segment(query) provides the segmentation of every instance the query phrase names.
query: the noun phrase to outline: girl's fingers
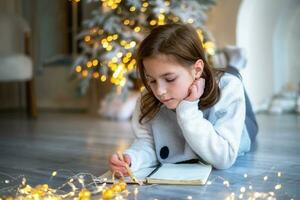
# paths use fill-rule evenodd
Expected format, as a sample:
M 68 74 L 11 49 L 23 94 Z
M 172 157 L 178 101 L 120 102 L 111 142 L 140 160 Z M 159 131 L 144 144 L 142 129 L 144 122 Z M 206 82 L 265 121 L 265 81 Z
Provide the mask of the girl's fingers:
M 197 92 L 197 86 L 193 83 L 190 88 L 190 91 L 188 97 L 185 99 L 189 101 L 193 101 L 195 99 L 195 95 Z
M 197 98 L 197 85 L 195 84 L 193 84 L 191 90 L 191 97 L 190 95 L 191 100 L 195 100 L 193 99 Z
M 127 170 L 125 168 L 116 166 L 112 166 L 110 167 L 111 171 L 117 171 L 122 173 L 123 174 L 127 173 Z
M 201 78 L 200 77 L 198 84 L 198 91 L 199 99 L 201 97 L 204 91 L 205 87 L 205 79 Z
M 121 166 L 114 165 L 110 164 L 110 170 L 113 171 L 119 171 L 123 173 L 127 173 L 127 169 L 125 167 Z
M 197 90 L 194 96 L 196 99 L 200 98 L 202 95 L 204 91 L 205 83 L 205 79 L 201 78 L 200 79 L 195 81 L 195 83 Z
M 125 167 L 125 163 L 123 161 L 119 160 L 119 159 L 117 155 L 118 154 L 114 154 L 111 156 L 110 163 L 114 165 L 121 166 Z
M 131 159 L 129 155 L 125 154 L 124 155 L 124 159 L 126 163 L 130 166 L 131 164 Z
M 129 174 L 127 168 L 124 166 L 129 165 L 129 167 L 131 163 L 131 159 L 129 155 L 123 155 L 123 157 L 124 161 L 120 160 L 117 154 L 113 154 L 110 159 L 109 162 L 110 169 L 111 171 L 120 172 L 118 173 L 116 173 L 116 177 L 120 177 L 120 175 L 119 173 L 122 173 L 123 176 L 129 176 Z
M 118 173 L 116 173 L 116 175 L 120 175 L 120 173 L 124 176 L 129 176 L 127 169 L 123 167 L 115 166 L 110 166 L 110 169 L 113 173 L 113 171 Z
M 195 80 L 191 86 L 190 85 L 190 90 L 188 95 L 185 100 L 192 101 L 194 101 L 200 98 L 202 95 L 204 91 L 205 83 L 205 79 L 201 78 L 196 80 Z
M 201 86 L 202 84 L 204 88 L 205 84 L 205 79 L 204 78 L 200 78 L 199 80 L 201 84 Z

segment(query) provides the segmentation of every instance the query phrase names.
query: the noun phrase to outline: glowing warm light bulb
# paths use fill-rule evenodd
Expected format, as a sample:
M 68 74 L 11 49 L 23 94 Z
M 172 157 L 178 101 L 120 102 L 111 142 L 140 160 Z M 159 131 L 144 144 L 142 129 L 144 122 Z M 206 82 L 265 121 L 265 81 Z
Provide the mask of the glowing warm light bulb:
M 191 24 L 195 22 L 194 21 L 192 18 L 190 18 L 186 21 Z
M 275 190 L 278 190 L 282 188 L 282 185 L 280 184 L 278 184 L 275 186 Z
M 107 38 L 107 42 L 108 40 L 109 42 L 113 40 L 113 37 L 112 36 L 108 36 Z
M 105 32 L 104 31 L 103 29 L 99 29 L 98 32 L 99 35 L 101 35 Z
M 115 63 L 118 61 L 118 58 L 116 57 L 114 57 L 110 60 Z
M 119 34 L 114 34 L 113 36 L 113 40 L 117 40 L 119 36 L 117 35 Z
M 118 52 L 117 55 L 118 58 L 120 58 L 124 55 L 123 54 L 122 52 Z
M 145 90 L 145 86 L 141 86 L 140 88 L 140 92 L 143 92 Z
M 75 67 L 75 71 L 78 73 L 81 72 L 82 68 L 80 65 L 78 65 Z
M 134 28 L 135 33 L 136 32 L 138 32 L 142 29 L 138 26 Z
M 84 41 L 87 42 L 89 42 L 91 40 L 91 36 L 88 35 L 84 37 Z
M 131 12 L 133 12 L 137 9 L 133 6 L 131 6 L 129 10 Z
M 123 40 L 119 43 L 123 46 L 124 46 L 128 43 L 124 40 Z
M 199 37 L 202 43 L 204 41 L 204 37 L 202 32 L 199 28 L 197 31 Z
M 175 16 L 174 18 L 173 16 L 173 22 L 175 22 L 175 23 L 179 21 L 179 17 Z
M 104 42 L 102 46 L 104 47 L 102 48 L 107 48 L 109 45 L 107 42 L 105 44 Z
M 82 76 L 85 77 L 89 76 L 88 75 L 88 70 L 83 70 L 82 72 Z
M 106 81 L 106 79 L 107 79 L 105 75 L 102 75 L 100 79 L 102 82 Z
M 92 62 L 93 66 L 97 66 L 99 62 L 97 59 L 94 59 Z
M 123 87 L 124 87 L 125 83 L 126 83 L 126 79 L 125 78 L 120 81 L 120 86 Z
M 125 63 L 129 62 L 129 59 L 126 57 L 125 56 L 122 60 L 123 63 Z
M 110 46 L 107 46 L 106 50 L 109 51 L 111 51 L 113 47 L 111 46 L 113 45 L 108 45 Z
M 224 181 L 223 183 L 226 187 L 230 187 L 228 186 L 230 185 L 228 181 Z
M 94 72 L 93 75 L 94 78 L 99 78 L 99 76 L 100 76 L 98 72 Z
M 281 177 L 282 173 L 280 172 L 278 172 L 277 175 L 279 177 Z
M 151 26 L 155 26 L 157 22 L 156 20 L 151 20 L 150 23 Z
M 90 68 L 94 65 L 93 64 L 91 61 L 88 61 L 86 64 L 87 67 Z
M 131 47 L 135 47 L 136 46 L 136 42 L 135 41 L 131 41 L 130 44 Z
M 57 174 L 56 170 L 55 172 L 54 170 L 52 173 L 52 176 L 56 176 Z
M 246 189 L 245 187 L 241 187 L 240 190 L 241 193 L 243 193 L 247 190 Z
M 215 44 L 213 42 L 209 41 L 205 42 L 203 46 L 207 53 L 211 55 L 214 55 L 215 51 Z
M 105 38 L 101 40 L 102 45 L 103 44 L 107 43 L 107 40 Z
M 149 5 L 149 3 L 147 2 L 145 2 L 141 5 L 144 7 L 148 7 Z
M 132 53 L 131 52 L 127 52 L 129 53 L 126 53 L 126 57 L 130 57 L 128 58 L 132 57 Z
M 124 20 L 123 24 L 125 25 L 129 25 L 130 21 L 131 20 L 125 19 L 127 20 Z
M 158 19 L 160 20 L 164 20 L 165 19 L 165 15 L 163 14 L 159 14 Z

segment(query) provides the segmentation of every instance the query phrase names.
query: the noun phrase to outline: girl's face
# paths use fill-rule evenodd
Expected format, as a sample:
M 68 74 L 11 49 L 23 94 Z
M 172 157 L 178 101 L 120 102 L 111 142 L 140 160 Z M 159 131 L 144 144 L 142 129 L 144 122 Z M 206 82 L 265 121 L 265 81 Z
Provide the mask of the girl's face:
M 156 98 L 168 108 L 171 109 L 175 109 L 180 102 L 187 97 L 189 93 L 189 89 L 191 85 L 195 79 L 195 74 L 192 66 L 190 67 L 186 67 L 179 64 L 169 57 L 162 55 L 155 57 L 147 58 L 143 60 L 143 64 L 145 69 L 145 73 L 147 78 L 147 81 L 150 87 Z

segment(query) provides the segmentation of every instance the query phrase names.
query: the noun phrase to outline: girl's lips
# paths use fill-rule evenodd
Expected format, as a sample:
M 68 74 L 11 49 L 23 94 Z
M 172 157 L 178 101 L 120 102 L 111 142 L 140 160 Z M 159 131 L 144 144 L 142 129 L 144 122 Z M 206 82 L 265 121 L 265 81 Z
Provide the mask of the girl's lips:
M 164 103 L 165 103 L 173 99 L 170 99 L 172 98 L 168 99 L 166 99 L 160 100 Z

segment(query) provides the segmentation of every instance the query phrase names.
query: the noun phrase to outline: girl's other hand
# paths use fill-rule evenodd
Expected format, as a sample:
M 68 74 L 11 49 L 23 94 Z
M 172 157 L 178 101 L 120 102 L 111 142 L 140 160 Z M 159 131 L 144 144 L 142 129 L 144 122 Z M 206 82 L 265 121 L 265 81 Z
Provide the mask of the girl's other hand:
M 124 161 L 120 160 L 117 154 L 116 153 L 112 155 L 109 160 L 109 166 L 111 171 L 113 172 L 120 172 L 118 173 L 114 174 L 118 177 L 120 177 L 120 173 L 124 176 L 129 176 L 129 174 L 126 168 L 126 165 L 130 166 L 131 164 L 131 159 L 129 155 L 125 154 L 123 154 L 123 157 Z
M 200 79 L 196 79 L 190 87 L 189 89 L 189 93 L 187 97 L 183 100 L 191 101 L 195 101 L 199 99 L 202 95 L 204 91 L 205 85 L 205 79 L 201 78 Z

